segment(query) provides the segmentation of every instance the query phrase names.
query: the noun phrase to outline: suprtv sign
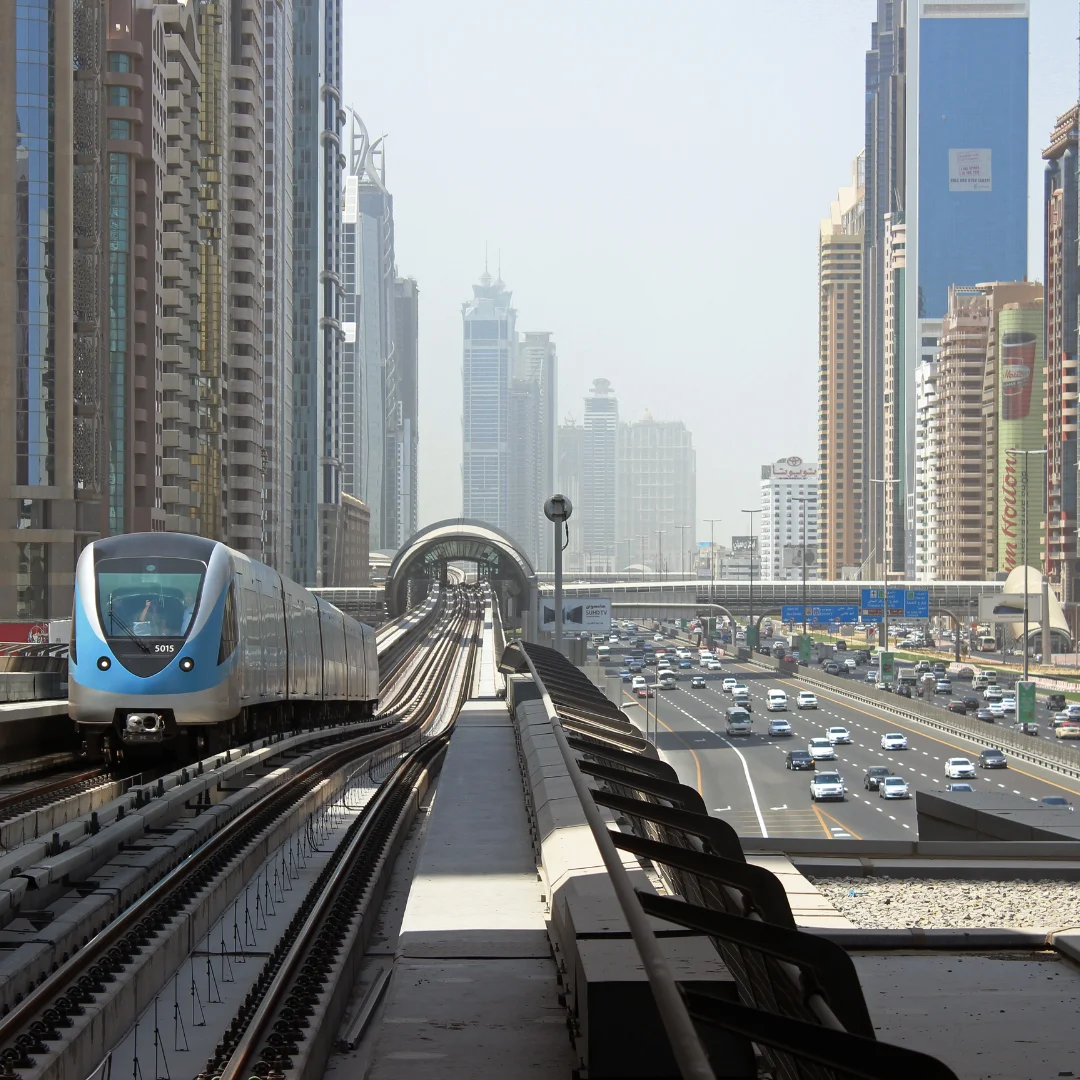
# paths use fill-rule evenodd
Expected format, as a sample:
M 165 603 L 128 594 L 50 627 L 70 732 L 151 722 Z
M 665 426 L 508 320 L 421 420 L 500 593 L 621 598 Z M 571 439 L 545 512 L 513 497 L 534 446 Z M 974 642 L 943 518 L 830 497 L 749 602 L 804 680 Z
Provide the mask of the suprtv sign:
M 563 629 L 570 632 L 582 630 L 589 631 L 609 631 L 611 627 L 611 600 L 598 598 L 580 599 L 563 600 Z M 549 598 L 542 598 L 539 629 L 544 630 L 554 630 L 555 622 L 555 602 Z

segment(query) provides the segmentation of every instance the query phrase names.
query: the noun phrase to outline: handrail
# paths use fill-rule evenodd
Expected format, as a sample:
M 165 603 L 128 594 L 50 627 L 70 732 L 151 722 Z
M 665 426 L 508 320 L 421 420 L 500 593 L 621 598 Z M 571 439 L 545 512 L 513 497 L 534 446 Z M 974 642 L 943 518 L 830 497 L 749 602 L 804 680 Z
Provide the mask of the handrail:
M 605 823 L 592 797 L 592 792 L 569 745 L 559 716 L 546 687 L 527 651 L 522 649 L 522 653 L 541 696 L 558 746 L 592 834 L 600 853 L 640 957 L 674 1056 L 684 1080 L 716 1080 L 709 1060 L 667 961 L 653 932 Z

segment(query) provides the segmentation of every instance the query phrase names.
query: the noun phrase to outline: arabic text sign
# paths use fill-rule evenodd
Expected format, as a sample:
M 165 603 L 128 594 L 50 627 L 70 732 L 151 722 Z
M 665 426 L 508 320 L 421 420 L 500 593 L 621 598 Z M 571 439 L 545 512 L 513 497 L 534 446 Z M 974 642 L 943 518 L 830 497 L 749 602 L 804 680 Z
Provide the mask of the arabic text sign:
M 929 619 L 929 590 L 907 590 L 899 588 L 888 588 L 888 614 L 892 617 L 915 619 Z M 862 588 L 861 593 L 861 610 L 863 615 L 881 615 L 883 605 L 882 598 L 883 590 L 879 588 Z
M 854 605 L 819 605 L 807 604 L 806 609 L 806 621 L 813 625 L 828 625 L 832 623 L 855 623 L 858 619 L 858 608 Z M 781 618 L 783 623 L 801 623 L 803 619 L 803 606 L 799 604 L 782 605 Z

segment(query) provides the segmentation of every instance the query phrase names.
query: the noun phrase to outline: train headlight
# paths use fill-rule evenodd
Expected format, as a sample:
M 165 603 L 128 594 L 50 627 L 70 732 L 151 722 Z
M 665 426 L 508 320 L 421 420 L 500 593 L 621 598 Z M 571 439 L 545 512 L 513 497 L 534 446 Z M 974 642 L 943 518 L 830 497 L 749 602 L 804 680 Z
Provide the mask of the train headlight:
M 154 713 L 128 713 L 125 719 L 125 728 L 129 733 L 158 732 L 163 726 L 161 715 Z
M 193 659 L 189 657 L 185 657 L 180 660 L 179 665 L 180 669 L 185 672 L 189 672 L 193 670 L 195 663 Z
M 107 671 L 111 666 L 111 660 L 106 656 L 101 656 L 97 661 L 97 667 L 102 671 Z

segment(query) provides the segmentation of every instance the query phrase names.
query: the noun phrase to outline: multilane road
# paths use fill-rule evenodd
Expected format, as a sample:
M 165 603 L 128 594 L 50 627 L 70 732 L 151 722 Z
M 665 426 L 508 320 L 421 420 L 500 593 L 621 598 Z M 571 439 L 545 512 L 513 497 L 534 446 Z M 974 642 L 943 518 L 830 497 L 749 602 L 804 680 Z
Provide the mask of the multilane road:
M 727 818 L 742 835 L 879 839 L 914 839 L 918 835 L 914 800 L 885 800 L 863 787 L 863 774 L 870 765 L 885 765 L 915 790 L 944 790 L 944 760 L 963 755 L 974 762 L 983 745 L 848 701 L 796 678 L 784 678 L 752 666 L 725 660 L 722 672 L 707 672 L 705 689 L 690 689 L 690 671 L 680 671 L 676 690 L 658 690 L 648 704 L 658 720 L 658 746 L 685 782 L 700 791 L 710 811 Z M 824 736 L 828 726 L 846 726 L 854 741 L 837 746 L 837 761 L 818 763 L 820 773 L 835 768 L 844 778 L 849 793 L 846 802 L 812 803 L 808 792 L 812 772 L 786 770 L 785 755 L 790 749 L 805 749 L 811 738 Z M 973 784 L 982 789 L 1006 791 L 1032 799 L 1063 794 L 1080 807 L 1080 782 L 1018 760 L 1006 770 L 978 770 Z M 721 689 L 722 679 L 734 675 L 751 690 L 754 730 L 750 736 L 726 737 L 724 712 L 733 702 Z M 630 694 L 628 684 L 622 684 L 623 696 L 630 716 L 644 728 L 644 701 Z M 909 738 L 908 751 L 881 751 L 880 739 L 887 732 L 901 732 Z M 784 689 L 790 702 L 787 712 L 768 713 L 766 703 L 768 689 Z M 783 716 L 792 724 L 793 736 L 768 737 L 768 719 Z M 797 710 L 794 699 L 803 688 L 817 694 L 818 710 Z

